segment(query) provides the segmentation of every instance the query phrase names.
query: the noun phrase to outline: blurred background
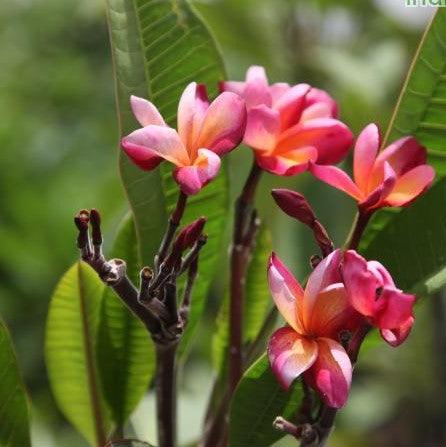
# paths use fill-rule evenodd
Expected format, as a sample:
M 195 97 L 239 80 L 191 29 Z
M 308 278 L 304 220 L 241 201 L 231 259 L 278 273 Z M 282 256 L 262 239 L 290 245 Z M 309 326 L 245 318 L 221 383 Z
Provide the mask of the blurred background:
M 33 440 L 36 447 L 82 447 L 87 445 L 67 424 L 57 409 L 49 390 L 43 359 L 43 337 L 49 298 L 59 277 L 77 258 L 72 216 L 78 209 L 93 206 L 101 209 L 108 242 L 112 239 L 118 222 L 127 210 L 117 171 L 117 134 L 112 73 L 103 0 L 17 0 L 0 3 L 0 145 L 0 313 L 11 329 L 20 363 L 33 404 Z M 412 55 L 433 8 L 404 8 L 404 0 L 337 0 L 196 0 L 194 4 L 211 28 L 222 48 L 230 79 L 243 79 L 247 67 L 252 64 L 265 65 L 272 81 L 307 82 L 326 89 L 340 102 L 342 118 L 356 132 L 369 122 L 387 123 Z M 439 296 L 422 302 L 417 309 L 417 322 L 412 335 L 402 348 L 394 350 L 380 343 L 361 358 L 349 406 L 342 413 L 330 445 L 352 447 L 444 446 L 446 419 L 445 385 L 446 381 L 446 345 L 444 300 Z M 308 271 L 308 258 L 316 250 L 305 229 L 287 219 L 272 206 L 268 191 L 273 186 L 287 186 L 302 192 L 308 197 L 338 243 L 342 243 L 353 216 L 352 203 L 337 192 L 305 175 L 286 180 L 264 175 L 259 203 L 261 214 L 273 229 L 275 249 L 295 270 L 302 279 Z M 199 431 L 207 393 L 205 385 L 211 381 L 209 337 L 198 337 L 182 381 L 180 412 L 181 440 L 190 443 Z M 155 435 L 146 415 L 154 411 L 149 397 L 136 412 L 133 422 L 137 434 L 152 440 Z M 251 162 L 248 150 L 234 153 L 231 159 L 235 193 Z M 203 335 L 211 330 L 221 291 L 217 285 L 211 294 L 208 314 L 200 330 Z M 296 445 L 284 439 L 278 446 Z

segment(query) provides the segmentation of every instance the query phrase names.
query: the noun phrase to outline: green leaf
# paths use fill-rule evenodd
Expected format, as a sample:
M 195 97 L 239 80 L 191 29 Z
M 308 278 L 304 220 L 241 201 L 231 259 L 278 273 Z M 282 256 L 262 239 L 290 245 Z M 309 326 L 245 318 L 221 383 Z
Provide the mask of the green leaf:
M 104 396 L 109 406 L 113 422 L 119 427 L 123 427 L 129 417 L 144 395 L 148 387 L 155 370 L 155 355 L 153 343 L 145 327 L 127 308 L 119 299 L 111 288 L 104 288 L 97 350 L 98 368 L 100 373 Z M 129 214 L 124 220 L 119 230 L 112 252 L 111 257 L 124 259 L 127 263 L 127 272 L 130 279 L 136 284 L 139 280 L 139 266 L 137 252 L 137 244 L 135 230 L 132 218 Z
M 130 439 L 125 439 L 127 440 L 122 440 L 110 442 L 106 447 L 152 447 L 148 443 L 141 441 Z
M 303 395 L 300 382 L 296 382 L 291 392 L 285 392 L 279 385 L 270 368 L 266 353 L 249 368 L 243 377 L 235 393 L 230 410 L 230 447 L 267 447 L 283 437 L 283 433 L 274 429 L 272 425 L 277 416 L 292 419 L 299 407 Z
M 403 211 L 396 214 L 390 223 L 376 235 L 373 241 L 364 251 L 365 256 L 370 259 L 377 259 L 385 265 L 395 279 L 398 286 L 405 290 L 412 290 L 421 294 L 432 294 L 446 283 L 446 206 L 442 206 L 446 201 L 446 178 L 435 184 L 425 196 Z
M 254 250 L 253 257 L 248 270 L 246 284 L 246 299 L 244 305 L 244 342 L 248 343 L 254 340 L 257 336 L 262 326 L 271 302 L 266 272 L 268 259 L 272 251 L 271 235 L 268 229 L 263 225 L 259 233 L 256 246 Z M 218 372 L 222 370 L 227 354 L 229 340 L 228 313 L 229 298 L 227 295 L 222 305 L 218 321 L 218 328 L 213 340 L 213 358 L 214 366 Z
M 445 249 L 446 239 L 443 222 L 445 221 L 442 204 L 445 198 L 442 176 L 446 175 L 446 8 L 438 8 L 436 15 L 424 35 L 407 78 L 388 130 L 387 143 L 406 135 L 415 135 L 428 151 L 429 161 L 437 171 L 437 185 L 408 208 L 402 210 L 396 209 L 387 209 L 379 211 L 371 221 L 362 241 L 361 250 L 369 257 L 375 257 L 386 265 L 402 287 L 432 292 L 446 283 L 446 275 L 441 274 L 446 265 Z
M 0 319 L 0 408 L 0 447 L 31 447 L 29 428 L 29 411 L 27 397 L 19 370 L 10 335 L 7 329 Z
M 78 262 L 64 275 L 56 288 L 51 300 L 46 329 L 46 344 L 45 348 L 46 364 L 53 393 L 60 408 L 70 422 L 81 432 L 91 445 L 100 447 L 104 445 L 110 425 L 101 394 L 101 389 L 95 361 L 95 342 L 97 333 L 104 286 L 94 271 L 86 263 Z
M 108 18 L 115 71 L 120 135 L 124 135 L 138 127 L 130 111 L 129 100 L 131 94 L 147 97 L 155 104 L 170 125 L 175 125 L 178 100 L 185 86 L 192 81 L 207 84 L 211 95 L 217 93 L 217 83 L 225 77 L 222 59 L 208 30 L 193 12 L 188 2 L 184 0 L 167 1 L 153 0 L 107 0 Z M 125 156 L 120 156 L 120 162 L 122 178 L 134 216 L 140 255 L 143 264 L 151 265 L 165 228 L 168 213 L 174 206 L 178 193 L 178 188 L 171 178 L 172 167 L 165 162 L 159 170 L 149 173 L 141 171 L 130 164 Z M 201 255 L 200 277 L 196 284 L 193 298 L 194 302 L 181 349 L 185 350 L 201 314 L 218 259 L 227 210 L 227 173 L 224 165 L 218 177 L 199 194 L 190 198 L 184 224 L 204 214 L 208 217 L 207 230 L 210 236 L 209 241 Z

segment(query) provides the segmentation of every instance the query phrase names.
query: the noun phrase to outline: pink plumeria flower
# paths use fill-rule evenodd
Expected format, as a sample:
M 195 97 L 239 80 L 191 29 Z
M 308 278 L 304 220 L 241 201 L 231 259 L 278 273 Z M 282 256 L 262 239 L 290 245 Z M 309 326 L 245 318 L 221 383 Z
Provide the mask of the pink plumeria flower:
M 316 162 L 320 164 L 335 164 L 343 159 L 352 143 L 353 137 L 348 127 L 337 119 L 338 113 L 336 103 L 326 92 L 313 88 L 307 84 L 300 84 L 293 86 L 283 83 L 269 84 L 263 67 L 253 66 L 248 69 L 245 82 L 230 81 L 221 83 L 221 90 L 237 93 L 245 100 L 248 110 L 248 121 L 244 138 L 244 143 L 253 149 L 258 164 L 262 169 L 278 175 L 289 176 L 305 171 L 309 162 Z
M 352 365 L 348 355 L 339 341 L 342 331 L 354 331 L 363 319 L 350 305 L 340 274 L 341 250 L 336 250 L 320 262 L 310 276 L 305 291 L 274 253 L 269 261 L 268 276 L 270 290 L 278 309 L 289 326 L 278 329 L 271 337 L 268 348 L 268 354 L 272 369 L 281 385 L 287 390 L 296 378 L 304 374 L 305 381 L 319 392 L 324 402 L 331 407 L 340 408 L 346 403 L 350 387 L 352 372 Z
M 432 167 L 426 164 L 426 150 L 412 137 L 405 137 L 396 141 L 379 153 L 381 141 L 378 125 L 370 124 L 360 133 L 354 148 L 353 180 L 342 170 L 333 166 L 322 166 L 313 163 L 310 168 L 311 172 L 319 179 L 345 192 L 357 200 L 359 208 L 366 213 L 385 206 L 397 207 L 408 205 L 427 189 L 433 181 L 435 173 Z
M 189 196 L 195 194 L 217 175 L 221 162 L 221 157 L 239 145 L 243 137 L 246 123 L 246 108 L 244 103 L 238 95 L 228 92 L 221 94 L 210 104 L 205 87 L 194 82 L 186 87 L 179 102 L 177 123 L 178 131 L 168 127 L 157 109 L 151 102 L 135 96 L 131 96 L 131 104 L 134 115 L 142 127 L 122 139 L 121 146 L 132 161 L 144 170 L 151 170 L 157 167 L 161 161 L 166 160 L 172 163 L 176 166 L 173 174 L 182 191 Z
M 407 338 L 414 322 L 413 311 L 413 306 L 415 302 L 415 296 L 406 294 L 396 287 L 392 277 L 382 264 L 376 261 L 367 261 L 353 250 L 345 252 L 342 269 L 342 273 L 346 291 L 352 306 L 361 314 L 366 317 L 370 324 L 379 328 L 382 336 L 391 346 L 398 346 Z

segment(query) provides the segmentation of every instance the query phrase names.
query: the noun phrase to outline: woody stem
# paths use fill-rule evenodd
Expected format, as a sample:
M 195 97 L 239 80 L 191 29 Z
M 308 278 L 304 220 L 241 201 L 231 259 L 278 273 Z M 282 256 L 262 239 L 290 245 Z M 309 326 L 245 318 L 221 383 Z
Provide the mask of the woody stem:
M 230 396 L 233 393 L 242 375 L 242 351 L 243 329 L 243 312 L 245 293 L 244 289 L 246 273 L 250 258 L 253 235 L 256 227 L 252 225 L 255 214 L 253 207 L 254 197 L 262 172 L 254 160 L 251 170 L 241 193 L 236 202 L 234 227 L 230 261 L 230 333 L 229 356 L 229 384 Z

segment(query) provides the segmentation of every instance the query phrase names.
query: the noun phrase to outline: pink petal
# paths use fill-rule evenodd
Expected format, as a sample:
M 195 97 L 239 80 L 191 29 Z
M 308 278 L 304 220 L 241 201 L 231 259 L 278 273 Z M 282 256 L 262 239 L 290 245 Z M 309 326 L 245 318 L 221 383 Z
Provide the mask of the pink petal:
M 272 99 L 269 91 L 268 80 L 264 68 L 260 66 L 252 66 L 247 70 L 245 89 L 243 94 L 248 110 L 253 107 L 263 104 L 271 108 Z
M 243 94 L 245 87 L 245 82 L 237 81 L 221 81 L 219 84 L 219 89 L 220 93 L 226 92 L 225 91 L 234 93 L 240 96 L 243 96 Z
M 384 162 L 384 168 L 383 179 L 381 183 L 371 192 L 369 194 L 365 200 L 361 201 L 358 205 L 362 210 L 370 211 L 370 210 L 386 206 L 385 198 L 390 194 L 394 187 L 396 182 L 396 175 L 392 168 L 388 162 Z
M 306 96 L 305 108 L 311 109 L 314 105 L 318 107 L 322 106 L 325 111 L 323 115 L 317 117 L 338 118 L 338 107 L 336 103 L 332 97 L 325 91 L 320 89 L 312 88 Z
M 378 280 L 382 286 L 394 288 L 395 284 L 390 274 L 387 270 L 382 264 L 377 261 L 367 261 L 367 268 Z
M 373 272 L 368 269 L 368 265 L 366 260 L 356 252 L 352 250 L 348 250 L 344 255 L 342 267 L 342 277 L 349 300 L 352 306 L 361 314 L 368 317 L 373 317 L 376 310 L 376 305 L 377 289 L 384 285 L 379 279 L 380 277 L 375 276 Z
M 193 195 L 197 193 L 218 174 L 221 163 L 220 157 L 212 151 L 203 148 L 198 150 L 198 155 L 193 165 L 178 168 L 174 172 L 174 178 L 179 185 L 182 191 L 187 195 Z
M 359 201 L 361 200 L 362 196 L 361 192 L 356 185 L 345 172 L 338 168 L 334 166 L 323 166 L 315 164 L 310 164 L 309 170 L 315 177 L 336 188 L 346 193 L 354 198 Z
M 303 333 L 303 327 L 301 319 L 301 310 L 303 295 L 303 289 L 299 283 L 289 271 L 279 258 L 273 253 L 270 258 L 268 268 L 268 281 L 271 294 L 279 311 L 287 323 L 297 332 Z
M 303 304 L 304 321 L 309 321 L 311 315 L 317 299 L 320 292 L 329 286 L 341 282 L 340 269 L 340 262 L 343 255 L 339 249 L 334 251 L 320 262 L 310 275 L 305 290 Z
M 374 324 L 381 329 L 393 329 L 401 327 L 412 316 L 413 306 L 415 302 L 415 296 L 404 293 L 398 289 L 385 287 L 377 300 L 381 305 L 381 307 L 373 319 Z
M 301 147 L 301 148 L 293 150 L 276 155 L 273 150 L 272 155 L 266 155 L 264 151 L 259 150 L 255 151 L 256 160 L 258 165 L 263 169 L 274 174 L 282 176 L 289 176 L 298 174 L 307 170 L 309 166 L 309 163 L 315 161 L 317 157 L 317 150 L 313 147 Z
M 190 153 L 192 160 L 196 155 L 196 151 L 199 147 L 195 145 L 206 112 L 209 106 L 209 102 L 206 89 L 203 85 L 192 82 L 187 86 L 182 95 L 179 102 L 177 119 L 178 133 L 184 145 Z
M 298 84 L 288 89 L 274 104 L 274 109 L 280 113 L 281 129 L 285 130 L 299 122 L 304 104 L 306 95 L 311 87 L 307 84 Z
M 276 150 L 280 153 L 301 147 L 315 147 L 318 151 L 318 164 L 327 164 L 336 163 L 340 161 L 345 157 L 352 142 L 353 136 L 351 132 L 346 125 L 339 121 L 329 118 L 319 118 L 302 123 L 292 127 L 283 133 L 277 146 Z
M 157 153 L 145 147 L 131 144 L 127 143 L 125 139 L 121 139 L 121 147 L 130 159 L 134 163 L 143 170 L 150 171 L 156 168 L 164 159 L 159 157 Z
M 381 329 L 380 331 L 381 335 L 386 342 L 392 347 L 396 347 L 402 344 L 407 338 L 411 331 L 414 321 L 414 317 L 409 317 L 406 322 L 405 322 L 399 327 L 395 329 Z
M 354 173 L 354 180 L 358 187 L 358 188 L 367 193 L 369 180 L 380 145 L 381 138 L 379 129 L 377 125 L 372 123 L 367 126 L 360 134 L 356 142 L 354 150 L 354 165 L 353 169 Z
M 130 99 L 131 106 L 134 116 L 143 127 L 150 125 L 165 126 L 167 125 L 158 110 L 151 102 L 145 99 L 132 95 Z
M 221 156 L 233 149 L 240 144 L 245 131 L 246 121 L 246 109 L 244 101 L 238 95 L 228 92 L 224 92 L 217 97 L 211 104 L 205 113 L 196 143 L 196 147 L 205 147 Z
M 393 206 L 402 206 L 411 202 L 426 190 L 433 182 L 435 175 L 434 169 L 428 165 L 420 165 L 409 171 L 395 181 L 396 182 L 392 191 L 385 199 L 386 204 Z
M 386 161 L 390 164 L 398 176 L 402 175 L 417 166 L 426 164 L 427 157 L 426 150 L 423 146 L 421 146 L 415 138 L 410 136 L 408 137 L 404 137 L 391 144 L 378 155 L 376 162 L 377 167 L 381 166 Z
M 351 383 L 352 373 L 352 366 L 349 358 L 343 347 L 335 341 L 328 338 L 317 338 L 318 352 L 318 356 L 312 367 L 305 373 L 305 380 L 318 391 L 324 403 L 333 408 L 341 408 L 347 401 Z
M 270 93 L 272 97 L 272 106 L 274 109 L 276 103 L 281 97 L 284 94 L 291 88 L 289 84 L 287 83 L 273 83 L 269 88 Z
M 301 336 L 291 328 L 284 327 L 277 330 L 270 339 L 267 352 L 273 372 L 283 388 L 288 389 L 296 378 L 311 367 L 317 358 L 318 346 L 316 342 Z
M 280 118 L 278 112 L 264 105 L 260 105 L 251 109 L 248 113 L 248 117 L 244 139 L 244 143 L 252 148 L 263 150 L 268 150 L 274 147 L 280 128 Z
M 304 321 L 306 331 L 317 336 L 335 339 L 339 338 L 340 331 L 347 330 L 354 332 L 363 320 L 357 313 L 351 305 L 344 286 L 341 282 L 330 285 L 321 291 L 317 296 L 310 314 L 305 314 L 306 320 Z
M 176 131 L 166 126 L 160 126 L 150 125 L 137 130 L 122 139 L 121 145 L 125 152 L 133 159 L 143 160 L 147 157 L 156 155 L 165 159 L 178 166 L 189 165 L 189 157 Z

